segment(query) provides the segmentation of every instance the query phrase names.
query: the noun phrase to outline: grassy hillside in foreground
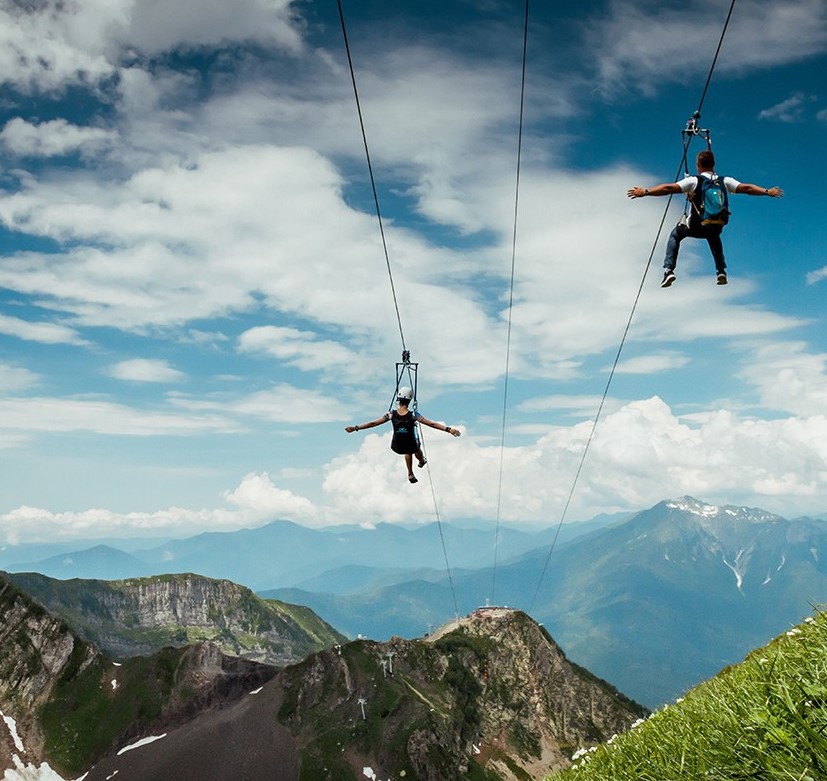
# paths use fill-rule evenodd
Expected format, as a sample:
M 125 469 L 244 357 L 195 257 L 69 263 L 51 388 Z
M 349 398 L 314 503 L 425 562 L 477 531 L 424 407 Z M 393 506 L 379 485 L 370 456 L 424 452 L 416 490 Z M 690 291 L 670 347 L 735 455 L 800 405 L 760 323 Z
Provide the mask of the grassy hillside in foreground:
M 822 611 L 750 655 L 741 664 L 727 668 L 716 677 L 694 688 L 682 699 L 656 713 L 629 732 L 597 748 L 579 752 L 574 767 L 554 776 L 554 781 L 675 781 L 694 779 L 759 779 L 763 781 L 818 781 L 827 778 L 827 613 Z

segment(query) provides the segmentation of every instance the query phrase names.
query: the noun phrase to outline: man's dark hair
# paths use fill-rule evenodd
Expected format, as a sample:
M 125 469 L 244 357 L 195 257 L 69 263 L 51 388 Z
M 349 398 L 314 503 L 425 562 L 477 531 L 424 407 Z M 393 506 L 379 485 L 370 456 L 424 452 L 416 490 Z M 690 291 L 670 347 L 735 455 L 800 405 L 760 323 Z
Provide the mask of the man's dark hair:
M 715 164 L 715 158 L 713 152 L 710 150 L 703 150 L 697 154 L 697 166 L 706 170 L 714 170 Z

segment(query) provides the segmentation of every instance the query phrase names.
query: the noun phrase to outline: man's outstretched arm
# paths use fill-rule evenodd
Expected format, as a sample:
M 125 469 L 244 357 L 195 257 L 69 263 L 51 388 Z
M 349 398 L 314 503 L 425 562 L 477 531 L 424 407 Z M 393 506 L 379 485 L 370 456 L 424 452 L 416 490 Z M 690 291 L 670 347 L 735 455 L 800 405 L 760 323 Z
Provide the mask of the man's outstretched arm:
M 630 188 L 627 192 L 627 196 L 633 199 L 648 196 L 663 196 L 673 194 L 681 193 L 681 186 L 677 183 L 663 183 L 650 188 L 645 188 L 637 186 Z
M 739 194 L 745 194 L 755 196 L 766 196 L 774 198 L 781 197 L 783 196 L 783 190 L 779 187 L 775 186 L 771 188 L 765 188 L 754 184 L 746 183 L 740 183 L 736 189 L 735 192 Z

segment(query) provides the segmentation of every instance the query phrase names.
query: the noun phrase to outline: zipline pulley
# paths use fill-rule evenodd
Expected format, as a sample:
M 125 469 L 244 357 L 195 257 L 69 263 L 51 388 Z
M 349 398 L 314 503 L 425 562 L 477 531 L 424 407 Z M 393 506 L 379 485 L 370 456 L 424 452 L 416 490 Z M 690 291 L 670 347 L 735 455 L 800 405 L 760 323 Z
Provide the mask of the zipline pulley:
M 711 150 L 711 133 L 709 129 L 699 127 L 700 111 L 695 111 L 692 116 L 687 122 L 685 128 L 681 131 L 684 138 L 684 145 L 687 149 L 692 137 L 703 137 L 707 143 L 707 148 Z
M 410 407 L 415 413 L 418 406 L 417 392 L 418 378 L 418 363 L 412 363 L 410 359 L 410 350 L 403 350 L 402 355 L 402 360 L 396 363 L 396 385 L 394 395 L 389 408 L 392 409 L 397 399 L 397 395 L 401 386 L 403 385 L 403 380 L 407 379 L 407 384 L 412 390 L 413 395 Z

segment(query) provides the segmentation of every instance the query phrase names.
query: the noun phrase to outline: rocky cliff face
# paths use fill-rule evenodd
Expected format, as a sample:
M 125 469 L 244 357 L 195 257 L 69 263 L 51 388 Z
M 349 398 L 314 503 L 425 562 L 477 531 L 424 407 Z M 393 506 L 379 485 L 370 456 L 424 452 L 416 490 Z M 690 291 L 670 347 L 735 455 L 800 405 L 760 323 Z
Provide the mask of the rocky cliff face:
M 93 645 L 77 637 L 65 621 L 52 615 L 15 585 L 0 577 L 0 712 L 6 725 L 0 724 L 0 772 L 8 768 L 37 767 L 45 762 L 62 773 L 74 776 L 117 747 L 153 729 L 162 729 L 181 724 L 202 712 L 235 699 L 270 680 L 277 672 L 275 667 L 224 655 L 217 647 L 203 643 L 181 649 L 168 648 L 154 656 L 126 660 L 123 664 L 110 661 Z
M 269 779 L 277 765 L 281 781 L 357 781 L 365 777 L 416 779 L 420 781 L 528 781 L 568 765 L 573 752 L 626 729 L 646 711 L 605 683 L 570 662 L 545 631 L 521 611 L 482 609 L 424 640 L 357 641 L 334 646 L 282 670 L 224 654 L 208 643 L 165 649 L 155 655 L 113 662 L 13 586 L 0 578 L 0 711 L 16 719 L 20 736 L 0 734 L 0 768 L 47 761 L 67 778 L 88 771 L 87 781 L 102 781 L 118 775 L 119 781 L 151 781 L 198 776 L 199 781 L 224 781 L 228 778 Z M 239 593 L 224 585 L 160 581 L 135 588 L 133 608 L 142 621 L 215 619 L 209 608 L 173 603 Z M 111 621 L 123 614 L 122 596 L 94 602 L 94 612 L 105 605 Z M 165 738 L 124 756 L 118 750 L 150 735 Z M 86 591 L 75 593 L 85 611 L 93 610 Z
M 546 632 L 523 613 L 505 610 L 481 610 L 426 642 L 395 639 L 385 644 L 357 642 L 343 648 L 341 654 L 326 651 L 281 674 L 278 680 L 285 690 L 280 715 L 299 747 L 303 774 L 316 779 L 356 779 L 360 768 L 372 767 L 377 777 L 406 777 L 429 781 L 446 781 L 470 777 L 514 781 L 543 777 L 551 771 L 568 766 L 573 751 L 627 729 L 645 710 L 581 668 L 571 664 Z
M 17 735 L 25 748 L 22 752 L 16 741 L 0 739 L 0 767 L 10 767 L 12 755 L 25 755 L 20 759 L 29 759 L 42 754 L 44 736 L 36 715 L 41 706 L 48 701 L 58 680 L 72 663 L 82 672 L 99 658 L 99 653 L 94 647 L 81 641 L 72 634 L 65 622 L 48 614 L 12 584 L 0 578 L 0 710 L 16 724 Z
M 166 645 L 179 646 L 206 641 L 214 643 L 226 653 L 274 665 L 294 664 L 310 653 L 343 640 L 342 636 L 307 609 L 257 597 L 248 589 L 226 580 L 216 580 L 191 574 L 163 576 L 115 581 L 76 580 L 60 581 L 33 574 L 17 574 L 8 576 L 52 612 L 62 616 L 83 637 L 95 643 L 116 660 L 156 652 Z

